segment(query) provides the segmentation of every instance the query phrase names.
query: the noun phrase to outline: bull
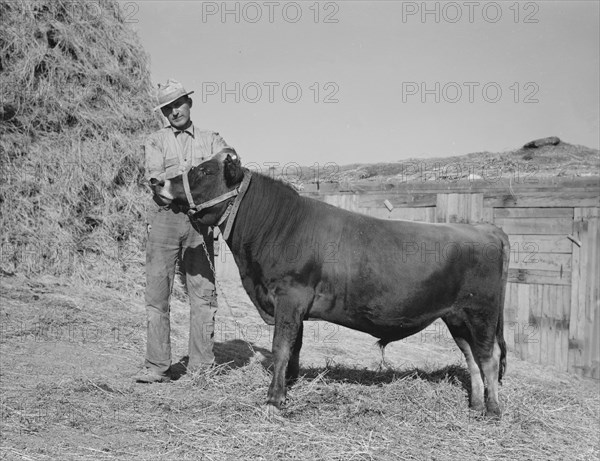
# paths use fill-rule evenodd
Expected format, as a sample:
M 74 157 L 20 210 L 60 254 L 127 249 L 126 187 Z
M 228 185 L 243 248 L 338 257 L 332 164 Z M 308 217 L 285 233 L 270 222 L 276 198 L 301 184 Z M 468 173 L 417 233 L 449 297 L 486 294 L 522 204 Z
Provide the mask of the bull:
M 173 179 L 152 183 L 155 194 L 163 201 L 187 211 L 193 222 L 209 226 L 218 226 L 234 257 L 245 290 L 265 322 L 274 326 L 273 344 L 274 370 L 267 397 L 268 414 L 278 414 L 286 398 L 286 386 L 298 377 L 304 319 L 320 319 L 367 333 L 377 338 L 381 347 L 419 332 L 439 318 L 443 320 L 466 359 L 471 382 L 470 404 L 473 409 L 492 417 L 501 417 L 498 390 L 506 365 L 506 347 L 503 335 L 503 309 L 509 258 L 509 243 L 505 232 L 490 224 L 426 223 L 398 220 L 383 220 L 352 212 L 303 196 L 284 182 L 246 170 L 233 149 L 225 150 Z M 289 257 L 289 248 L 295 248 L 293 257 Z M 487 398 L 484 392 L 484 379 L 487 385 Z

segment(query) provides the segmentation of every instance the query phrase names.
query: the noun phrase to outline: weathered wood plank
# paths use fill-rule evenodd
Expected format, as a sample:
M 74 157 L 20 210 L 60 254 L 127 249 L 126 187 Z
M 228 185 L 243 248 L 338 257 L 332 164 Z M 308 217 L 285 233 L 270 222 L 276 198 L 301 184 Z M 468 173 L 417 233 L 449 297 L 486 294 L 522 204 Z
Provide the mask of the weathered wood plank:
M 493 215 L 494 209 L 494 208 L 487 206 L 484 205 L 486 204 L 482 204 L 483 208 L 482 219 L 483 222 L 489 223 L 493 223 L 494 219 Z
M 592 210 L 594 219 L 590 219 L 590 223 L 593 223 L 593 227 L 594 231 L 592 239 L 594 243 L 594 248 L 592 254 L 592 260 L 594 264 L 590 273 L 591 288 L 590 293 L 590 301 L 593 317 L 593 322 L 590 322 L 591 330 L 591 354 L 590 361 L 591 371 L 590 376 L 596 379 L 600 379 L 600 283 L 599 279 L 600 269 L 600 222 L 598 218 L 600 214 L 600 208 L 596 208 Z
M 511 246 L 511 252 L 517 253 L 519 258 L 523 258 L 529 255 L 533 255 L 536 253 L 560 253 L 571 254 L 572 250 L 573 242 L 564 235 L 523 234 L 510 234 L 508 235 Z
M 586 262 L 586 249 L 575 246 L 573 247 L 572 270 L 571 301 L 571 309 L 569 325 L 569 346 L 568 367 L 570 372 L 581 374 L 583 373 L 583 352 L 585 345 L 584 329 L 585 327 L 585 299 L 582 293 L 585 293 L 586 285 L 586 278 L 583 270 Z M 573 229 L 573 234 L 581 243 L 585 238 L 587 231 L 587 222 L 581 220 L 581 214 L 577 208 L 575 211 Z
M 563 286 L 559 288 L 560 297 L 559 308 L 557 309 L 558 321 L 557 331 L 559 332 L 559 337 L 557 347 L 557 368 L 561 371 L 565 372 L 568 371 L 568 343 L 569 323 L 571 299 L 571 290 L 569 286 Z
M 495 218 L 494 223 L 503 229 L 508 234 L 558 234 L 567 235 L 571 233 L 573 220 L 570 218 Z
M 348 210 L 353 211 L 357 211 L 360 206 L 359 203 L 359 196 L 355 194 L 334 194 L 330 195 L 326 195 L 323 197 L 323 201 L 329 204 Z
M 597 205 L 598 199 L 598 190 L 566 190 L 556 195 L 557 189 L 544 191 L 521 192 L 517 195 L 517 199 L 508 193 L 495 194 L 491 191 L 484 194 L 484 206 L 497 208 L 520 207 L 530 208 L 533 207 L 545 207 L 549 208 L 556 207 L 578 207 L 576 206 L 591 207 Z
M 542 319 L 540 331 L 540 342 L 541 358 L 540 363 L 548 365 L 554 364 L 555 360 L 554 354 L 555 350 L 555 343 L 554 345 L 555 336 L 554 332 L 555 328 L 554 314 L 556 309 L 555 307 L 556 301 L 556 286 L 550 285 L 542 285 L 543 292 L 542 299 Z
M 436 221 L 436 207 L 434 206 L 432 207 L 425 207 L 426 213 L 425 217 L 427 222 L 431 223 L 435 223 Z
M 541 349 L 543 346 L 541 342 L 542 306 L 542 287 L 545 285 L 523 285 L 528 287 L 529 295 L 529 314 L 528 323 L 522 327 L 527 339 L 528 353 L 528 360 L 534 363 L 540 363 L 541 359 Z
M 454 194 L 448 194 L 447 203 L 447 213 L 446 222 L 454 223 L 459 222 L 465 222 L 464 210 L 460 205 L 464 202 L 461 194 Z
M 536 181 L 516 181 L 512 178 L 496 178 L 492 180 L 454 181 L 443 180 L 437 181 L 388 181 L 384 182 L 378 181 L 361 181 L 343 182 L 338 185 L 340 191 L 364 193 L 384 191 L 390 193 L 399 192 L 422 191 L 438 193 L 462 193 L 496 191 L 505 191 L 508 195 L 511 189 L 518 196 L 520 192 L 527 191 L 568 190 L 572 189 L 589 190 L 598 190 L 600 186 L 598 177 L 555 178 L 536 178 Z
M 436 218 L 437 222 L 464 223 L 469 223 L 482 222 L 483 218 L 483 194 L 439 194 L 436 203 Z
M 551 340 L 548 347 L 552 349 L 553 365 L 558 369 L 560 369 L 561 350 L 560 351 L 561 343 L 561 328 L 560 321 L 562 309 L 562 290 L 557 286 L 550 286 L 553 291 L 554 297 L 551 303 L 552 306 L 551 315 L 552 322 L 551 327 Z
M 396 207 L 408 207 L 435 206 L 438 194 L 455 192 L 474 193 L 483 193 L 483 208 L 538 208 L 542 207 L 550 209 L 554 207 L 593 207 L 598 205 L 598 195 L 600 189 L 590 190 L 583 189 L 571 190 L 563 190 L 556 188 L 536 191 L 524 191 L 517 194 L 517 200 L 508 191 L 488 190 L 484 189 L 478 190 L 463 189 L 451 190 L 431 190 L 427 191 L 411 190 L 395 190 L 386 192 L 376 191 L 368 191 L 364 192 L 358 191 L 347 192 L 341 191 L 320 192 L 302 191 L 301 195 L 321 200 L 330 195 L 358 195 L 360 207 L 384 207 L 383 201 L 387 199 Z M 561 191 L 557 195 L 557 190 Z
M 600 379 L 600 312 L 596 311 L 593 325 L 592 342 L 591 371 L 590 376 L 595 379 Z
M 483 198 L 483 194 L 470 194 L 468 197 L 470 201 L 469 205 L 470 211 L 470 218 L 469 222 L 474 223 L 484 222 L 484 213 Z
M 587 247 L 587 259 L 585 268 L 586 282 L 585 305 L 585 318 L 586 320 L 584 329 L 585 341 L 583 355 L 583 375 L 587 377 L 592 377 L 598 373 L 597 367 L 598 357 L 599 353 L 593 349 L 595 330 L 595 318 L 598 313 L 599 296 L 598 289 L 598 262 L 600 258 L 599 246 L 600 234 L 598 223 L 599 220 L 594 211 L 585 209 L 580 211 L 582 217 L 588 224 L 588 231 L 582 243 L 582 248 Z
M 519 311 L 518 286 L 517 284 L 508 284 L 508 289 L 510 293 L 511 305 L 514 310 L 514 322 L 511 326 L 513 331 L 513 350 L 517 356 L 521 357 L 521 347 L 520 343 L 522 338 L 520 333 L 521 331 L 519 316 Z
M 518 348 L 519 356 L 524 360 L 529 360 L 528 342 L 530 334 L 529 329 L 530 304 L 529 289 L 529 285 L 520 284 L 516 284 L 517 313 Z M 535 363 L 536 359 L 531 358 Z
M 515 284 L 511 283 L 507 283 L 505 295 L 504 312 L 504 337 L 508 350 L 514 353 L 515 351 L 515 331 L 518 327 L 517 308 L 518 310 L 517 300 L 513 299 L 513 291 L 516 290 Z
M 560 207 L 555 208 L 494 208 L 494 218 L 528 218 L 526 217 L 535 218 L 541 217 L 550 218 L 573 218 L 573 208 L 569 207 Z
M 428 218 L 429 214 L 428 215 L 429 209 L 433 209 L 435 207 L 423 207 L 419 208 L 394 208 L 391 213 L 391 219 L 401 219 L 406 220 L 426 222 Z
M 408 220 L 415 221 L 430 222 L 431 216 L 435 211 L 435 207 L 424 207 L 420 208 L 394 208 L 391 212 L 386 208 L 360 208 L 355 211 L 357 211 L 370 216 L 382 219 L 401 220 Z
M 561 273 L 557 271 L 535 270 L 523 269 L 509 269 L 508 280 L 509 282 L 517 284 L 547 284 L 567 286 L 571 286 L 571 272 L 569 271 Z
M 436 208 L 436 222 L 441 223 L 448 222 L 448 206 L 449 194 L 441 194 L 441 193 L 437 195 Z
M 572 257 L 570 254 L 560 253 L 535 253 L 519 254 L 511 252 L 511 258 L 509 264 L 509 269 L 545 270 L 564 272 L 571 272 Z
M 599 218 L 600 216 L 600 203 L 598 203 L 597 206 L 593 207 L 585 207 L 579 206 L 577 211 L 577 215 L 578 219 L 583 220 L 587 220 L 590 218 Z
M 385 208 L 384 201 L 388 199 L 394 207 L 427 207 L 436 205 L 437 197 L 437 193 L 418 193 L 408 192 L 404 194 L 366 194 L 358 195 L 359 199 L 359 206 L 367 208 Z

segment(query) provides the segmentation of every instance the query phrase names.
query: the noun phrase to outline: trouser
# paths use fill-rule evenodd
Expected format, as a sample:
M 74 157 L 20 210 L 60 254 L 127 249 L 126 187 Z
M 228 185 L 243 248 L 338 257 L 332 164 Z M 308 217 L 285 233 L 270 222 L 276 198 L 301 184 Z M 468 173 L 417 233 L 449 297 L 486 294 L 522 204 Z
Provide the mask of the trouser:
M 207 249 L 214 267 L 214 254 L 212 233 L 206 228 L 193 228 L 186 214 L 162 209 L 154 209 L 149 216 L 148 238 L 146 248 L 146 284 L 145 299 L 147 314 L 147 346 L 145 366 L 160 374 L 165 373 L 171 365 L 170 320 L 170 302 L 177 261 L 185 277 L 190 304 L 189 357 L 188 368 L 203 367 L 213 363 L 214 321 L 217 306 L 214 274 L 210 267 L 206 253 L 202 245 L 202 241 L 206 242 Z

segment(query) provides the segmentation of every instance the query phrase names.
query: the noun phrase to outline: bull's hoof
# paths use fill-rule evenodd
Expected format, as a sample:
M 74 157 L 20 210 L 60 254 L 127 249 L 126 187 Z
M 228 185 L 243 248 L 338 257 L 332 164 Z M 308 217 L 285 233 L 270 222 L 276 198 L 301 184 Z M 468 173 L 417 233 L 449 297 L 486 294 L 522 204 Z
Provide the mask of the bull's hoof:
M 298 380 L 298 375 L 291 377 L 286 377 L 286 387 L 291 387 L 296 384 L 296 383 Z
M 481 415 L 485 414 L 486 410 L 485 406 L 483 402 L 471 402 L 470 409 L 472 412 L 481 414 Z
M 470 408 L 469 411 L 469 420 L 474 421 L 482 421 L 485 419 L 485 415 L 486 413 L 485 408 L 479 409 Z
M 501 411 L 498 405 L 496 404 L 488 404 L 488 406 L 486 412 L 486 417 L 490 419 L 499 420 L 501 419 L 501 415 L 502 415 Z
M 283 420 L 282 414 L 282 410 L 271 404 L 267 404 L 266 409 L 266 413 L 267 419 L 272 420 Z

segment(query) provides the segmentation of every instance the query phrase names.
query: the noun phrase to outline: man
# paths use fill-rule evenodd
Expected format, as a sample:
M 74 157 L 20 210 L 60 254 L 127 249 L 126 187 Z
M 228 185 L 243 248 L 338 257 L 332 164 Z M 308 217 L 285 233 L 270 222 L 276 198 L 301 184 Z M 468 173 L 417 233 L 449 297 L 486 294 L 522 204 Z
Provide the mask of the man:
M 157 205 L 153 205 L 148 218 L 148 237 L 146 249 L 146 284 L 145 299 L 147 314 L 147 348 L 144 368 L 136 377 L 136 381 L 146 383 L 165 382 L 170 380 L 171 353 L 170 336 L 170 299 L 177 261 L 185 277 L 191 308 L 190 320 L 188 372 L 207 369 L 214 364 L 213 342 L 214 330 L 214 318 L 217 308 L 214 273 L 211 269 L 208 257 L 214 262 L 213 237 L 208 228 L 193 228 L 186 214 L 169 208 L 155 194 L 153 198 Z M 145 145 L 145 160 L 146 178 L 151 184 L 169 179 L 182 173 L 225 148 L 229 147 L 218 133 L 198 129 L 192 122 L 190 116 L 192 100 L 182 84 L 174 80 L 168 80 L 166 84 L 158 84 L 158 107 L 170 124 L 149 136 Z

